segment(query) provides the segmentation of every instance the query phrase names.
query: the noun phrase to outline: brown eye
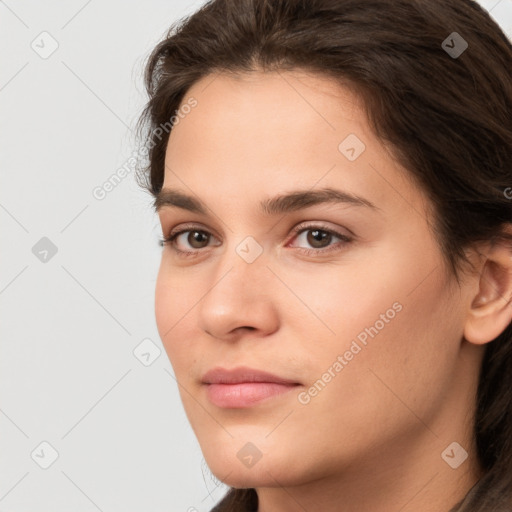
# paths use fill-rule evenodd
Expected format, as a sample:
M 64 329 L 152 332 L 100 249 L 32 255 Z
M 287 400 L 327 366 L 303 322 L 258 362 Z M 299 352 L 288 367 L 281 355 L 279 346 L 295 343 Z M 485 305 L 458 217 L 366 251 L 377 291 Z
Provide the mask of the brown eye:
M 194 230 L 189 230 L 186 239 L 188 244 L 192 247 L 198 249 L 203 248 L 202 243 L 206 242 L 206 246 L 209 239 L 208 235 L 204 231 Z M 186 233 L 188 232 L 183 232 Z
M 344 250 L 345 246 L 354 240 L 351 236 L 340 233 L 329 228 L 318 225 L 307 225 L 301 224 L 293 230 L 296 234 L 292 247 L 294 247 L 304 254 L 312 256 L 320 256 L 325 255 L 331 252 Z
M 331 251 L 341 250 L 342 246 L 352 242 L 352 237 L 337 232 L 317 225 L 309 226 L 302 225 L 294 229 L 296 235 L 295 239 L 303 244 L 306 243 L 309 247 L 294 246 L 304 254 L 315 256 L 320 256 Z M 203 253 L 202 249 L 205 249 L 209 244 L 212 237 L 211 233 L 202 229 L 188 228 L 174 233 L 165 238 L 160 240 L 160 246 L 169 245 L 177 255 L 190 257 L 197 256 Z M 338 240 L 337 244 L 332 243 Z
M 212 235 L 207 231 L 195 228 L 190 228 L 178 231 L 160 240 L 160 245 L 163 246 L 168 245 L 174 252 L 180 256 L 185 256 L 190 257 L 201 254 L 203 249 L 208 246 Z
M 306 232 L 308 232 L 307 239 L 308 244 L 315 248 L 322 248 L 329 245 L 333 235 L 329 232 L 322 230 L 314 229 L 310 229 Z

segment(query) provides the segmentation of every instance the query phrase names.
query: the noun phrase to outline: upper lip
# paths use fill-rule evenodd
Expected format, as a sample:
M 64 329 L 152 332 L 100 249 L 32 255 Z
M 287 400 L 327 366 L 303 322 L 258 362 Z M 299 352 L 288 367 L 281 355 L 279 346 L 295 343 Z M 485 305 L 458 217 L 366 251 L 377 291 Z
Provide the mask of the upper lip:
M 232 369 L 227 369 L 219 367 L 215 367 L 204 374 L 202 378 L 202 383 L 209 384 L 231 384 L 251 382 L 274 383 L 291 385 L 300 383 L 295 381 L 277 376 L 263 371 L 243 366 L 240 366 Z

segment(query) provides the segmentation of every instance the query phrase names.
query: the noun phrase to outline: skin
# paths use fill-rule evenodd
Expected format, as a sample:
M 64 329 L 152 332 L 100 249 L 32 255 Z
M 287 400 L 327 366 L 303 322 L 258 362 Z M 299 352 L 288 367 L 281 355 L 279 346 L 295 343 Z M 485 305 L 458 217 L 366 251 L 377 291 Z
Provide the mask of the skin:
M 214 74 L 199 81 L 187 92 L 183 104 L 192 96 L 199 104 L 172 130 L 167 149 L 164 188 L 173 188 L 202 200 L 208 207 L 207 216 L 166 205 L 158 213 L 164 235 L 187 222 L 211 235 L 197 242 L 186 232 L 175 241 L 178 249 L 197 252 L 193 258 L 180 257 L 169 243 L 164 247 L 156 285 L 155 310 L 158 330 L 174 370 L 185 411 L 212 473 L 229 486 L 257 488 L 260 512 L 279 511 L 407 512 L 448 511 L 481 476 L 471 429 L 479 367 L 485 346 L 511 322 L 510 257 L 504 247 L 483 245 L 471 256 L 476 269 L 458 286 L 451 275 L 428 223 L 428 200 L 369 127 L 358 96 L 327 78 L 297 70 L 238 75 Z M 261 369 L 301 383 L 295 390 L 244 409 L 219 408 L 208 400 L 200 377 L 215 365 L 230 368 L 240 365 Z M 297 189 L 317 189 L 328 187 L 356 194 L 374 203 L 376 209 L 352 205 L 324 204 L 269 217 L 258 210 L 258 201 Z M 308 391 L 366 327 L 372 326 L 397 302 L 403 307 L 349 362 L 307 404 L 299 403 L 298 393 Z M 356 134 L 367 148 L 355 161 L 349 161 L 337 147 L 350 134 Z M 250 264 L 235 249 L 249 235 L 261 246 L 262 253 Z M 455 470 L 440 455 L 454 441 L 469 454 Z M 263 454 L 251 468 L 242 464 L 236 453 L 249 441 Z M 345 244 L 335 236 L 316 243 L 311 235 L 315 226 L 355 237 Z M 294 234 L 293 228 L 306 221 L 310 228 Z M 316 255 L 305 255 L 300 249 L 318 250 Z

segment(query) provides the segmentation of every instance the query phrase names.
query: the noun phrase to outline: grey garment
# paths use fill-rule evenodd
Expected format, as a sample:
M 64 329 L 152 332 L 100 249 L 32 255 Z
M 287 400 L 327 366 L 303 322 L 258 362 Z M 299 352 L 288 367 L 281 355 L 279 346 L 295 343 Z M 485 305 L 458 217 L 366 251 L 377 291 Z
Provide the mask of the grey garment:
M 225 510 L 235 510 L 238 512 L 257 512 L 258 504 L 257 494 L 255 490 L 251 488 L 242 490 L 240 489 L 236 490 L 231 488 L 221 501 L 209 511 L 212 512 L 222 512 Z M 470 503 L 470 502 L 478 491 L 483 479 L 481 478 L 471 487 L 462 500 L 452 507 L 449 512 L 456 512 L 463 507 Z
M 258 504 L 257 494 L 255 490 L 251 488 L 242 490 L 243 489 L 236 489 L 231 488 L 221 501 L 209 511 L 212 512 L 222 512 L 226 510 L 235 510 L 238 512 L 257 512 Z M 477 492 L 482 479 L 479 479 L 468 491 L 463 499 L 451 508 L 449 512 L 456 512 L 462 507 L 469 503 Z

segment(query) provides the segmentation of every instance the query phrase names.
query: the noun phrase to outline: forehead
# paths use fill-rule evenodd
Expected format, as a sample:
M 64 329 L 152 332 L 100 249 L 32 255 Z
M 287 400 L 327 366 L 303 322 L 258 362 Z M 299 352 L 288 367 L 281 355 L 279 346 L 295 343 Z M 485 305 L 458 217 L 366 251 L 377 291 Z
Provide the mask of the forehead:
M 210 75 L 195 83 L 184 96 L 182 106 L 193 97 L 198 105 L 187 113 L 172 130 L 166 151 L 164 188 L 187 190 L 208 200 L 215 198 L 233 202 L 238 208 L 251 197 L 266 197 L 291 188 L 334 187 L 371 198 L 372 202 L 381 207 L 396 199 L 400 189 L 412 185 L 403 179 L 406 175 L 369 127 L 361 99 L 350 89 L 327 77 L 299 71 L 257 72 L 235 75 L 220 73 Z M 354 147 L 357 153 L 355 160 L 346 157 L 347 144 Z
M 366 127 L 362 98 L 353 92 L 353 88 L 342 85 L 330 77 L 301 70 L 278 71 L 256 71 L 241 73 L 229 73 L 215 72 L 202 78 L 189 89 L 182 101 L 182 105 L 191 97 L 198 99 L 198 107 L 194 111 L 200 110 L 204 116 L 210 116 L 243 124 L 244 119 L 251 120 L 266 120 L 270 129 L 279 118 L 292 119 L 302 125 L 322 123 L 329 129 L 334 131 L 338 129 L 336 115 L 341 115 L 347 120 L 362 124 Z

